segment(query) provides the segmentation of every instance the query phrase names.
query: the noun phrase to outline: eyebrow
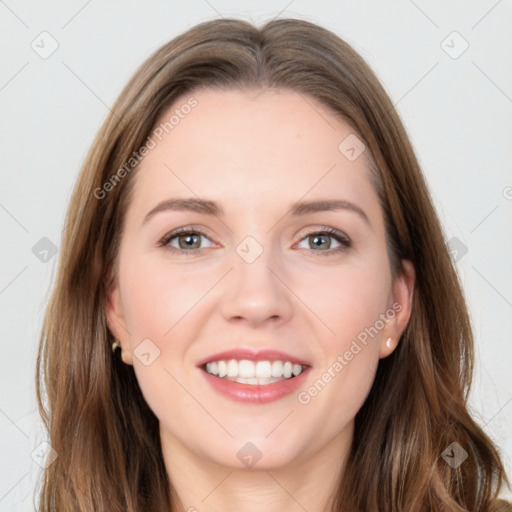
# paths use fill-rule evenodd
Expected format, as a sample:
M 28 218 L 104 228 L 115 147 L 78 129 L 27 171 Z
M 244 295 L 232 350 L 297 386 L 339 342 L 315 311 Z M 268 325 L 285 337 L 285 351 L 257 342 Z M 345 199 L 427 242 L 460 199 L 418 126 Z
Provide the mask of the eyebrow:
M 173 198 L 162 201 L 146 214 L 143 223 L 144 224 L 152 217 L 158 213 L 166 211 L 182 211 L 195 212 L 207 215 L 220 217 L 224 215 L 224 210 L 219 204 L 213 201 L 196 198 Z M 357 214 L 371 227 L 370 221 L 364 210 L 354 203 L 344 200 L 326 200 L 306 201 L 298 202 L 291 205 L 288 212 L 293 216 L 302 216 L 319 212 L 341 210 L 347 210 Z

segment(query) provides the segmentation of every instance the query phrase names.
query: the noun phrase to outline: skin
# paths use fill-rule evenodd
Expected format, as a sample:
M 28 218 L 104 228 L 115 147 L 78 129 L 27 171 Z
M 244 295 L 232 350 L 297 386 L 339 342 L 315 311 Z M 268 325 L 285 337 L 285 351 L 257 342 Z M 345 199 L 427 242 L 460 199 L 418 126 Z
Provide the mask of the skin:
M 174 510 L 221 511 L 324 511 L 345 461 L 353 435 L 354 418 L 370 390 L 379 360 L 392 353 L 410 317 L 415 275 L 413 266 L 405 260 L 402 273 L 393 284 L 386 250 L 384 220 L 376 194 L 368 178 L 366 152 L 351 162 L 338 150 L 339 143 L 354 130 L 313 99 L 290 91 L 223 91 L 204 90 L 193 92 L 198 104 L 145 158 L 137 171 L 133 199 L 126 212 L 126 225 L 120 246 L 118 273 L 110 290 L 107 315 L 110 330 L 121 342 L 125 364 L 132 364 L 146 400 L 159 419 L 165 465 L 180 504 Z M 319 379 L 365 328 L 373 325 L 395 302 L 402 307 L 349 363 L 307 404 L 299 403 L 296 392 L 269 404 L 237 403 L 221 396 L 211 388 L 196 365 L 202 358 L 237 346 L 278 349 L 309 361 L 312 368 L 303 391 Z M 143 223 L 145 215 L 161 201 L 171 198 L 205 198 L 219 203 L 226 212 L 220 217 L 185 211 L 161 211 Z M 365 210 L 371 225 L 350 210 L 332 210 L 294 217 L 287 213 L 292 202 L 319 199 L 345 199 Z M 180 254 L 158 244 L 172 230 L 190 225 L 206 234 L 195 241 L 201 252 L 186 257 L 183 236 L 170 242 Z M 309 236 L 327 227 L 338 230 L 352 241 L 350 249 L 335 251 L 341 244 L 328 236 L 317 248 Z M 241 258 L 235 248 L 249 235 L 264 249 L 252 264 Z M 134 353 L 134 349 L 146 338 L 161 352 L 147 367 Z M 263 457 L 250 469 L 236 455 L 247 442 L 254 443 Z

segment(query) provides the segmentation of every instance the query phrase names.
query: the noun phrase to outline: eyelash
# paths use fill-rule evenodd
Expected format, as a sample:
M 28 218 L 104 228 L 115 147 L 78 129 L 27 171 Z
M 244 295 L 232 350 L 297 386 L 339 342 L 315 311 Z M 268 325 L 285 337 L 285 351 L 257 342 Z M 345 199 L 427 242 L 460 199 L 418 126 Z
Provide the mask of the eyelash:
M 321 256 L 330 256 L 334 254 L 344 252 L 352 246 L 350 239 L 335 229 L 328 227 L 322 227 L 320 230 L 312 231 L 303 236 L 300 241 L 301 241 L 313 235 L 327 235 L 333 238 L 342 245 L 334 249 L 316 251 L 310 248 L 309 250 L 319 254 Z M 203 250 L 202 248 L 184 249 L 179 249 L 168 245 L 173 239 L 182 234 L 191 234 L 209 237 L 201 231 L 194 229 L 190 226 L 185 226 L 165 235 L 159 242 L 159 246 L 174 253 L 180 253 L 186 256 L 192 256 Z

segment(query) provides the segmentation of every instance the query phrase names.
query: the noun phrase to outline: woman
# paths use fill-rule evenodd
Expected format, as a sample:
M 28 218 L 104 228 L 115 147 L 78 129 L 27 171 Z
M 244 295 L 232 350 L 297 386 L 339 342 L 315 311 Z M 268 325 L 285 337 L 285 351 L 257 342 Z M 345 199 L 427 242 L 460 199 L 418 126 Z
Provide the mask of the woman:
M 45 317 L 37 366 L 39 407 L 58 458 L 45 469 L 40 510 L 180 511 L 189 510 L 469 511 L 512 510 L 505 502 L 496 499 L 500 486 L 508 481 L 496 447 L 468 413 L 467 402 L 473 366 L 473 336 L 466 305 L 423 175 L 393 104 L 366 63 L 345 41 L 313 23 L 289 19 L 274 20 L 259 29 L 246 22 L 226 18 L 200 24 L 160 48 L 142 65 L 121 94 L 100 131 L 83 166 L 69 207 L 56 285 Z

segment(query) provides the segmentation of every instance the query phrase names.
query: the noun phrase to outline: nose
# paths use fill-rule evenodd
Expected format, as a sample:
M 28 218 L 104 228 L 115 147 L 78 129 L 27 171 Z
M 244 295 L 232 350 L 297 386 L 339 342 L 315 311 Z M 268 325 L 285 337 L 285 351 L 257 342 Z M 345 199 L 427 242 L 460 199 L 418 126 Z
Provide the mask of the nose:
M 245 323 L 253 328 L 268 322 L 278 324 L 285 323 L 290 319 L 293 309 L 292 299 L 293 293 L 286 281 L 286 272 L 278 265 L 276 260 L 270 257 L 269 251 L 265 250 L 253 263 L 249 263 L 235 253 L 233 267 L 226 281 L 221 308 L 222 314 L 227 321 Z

